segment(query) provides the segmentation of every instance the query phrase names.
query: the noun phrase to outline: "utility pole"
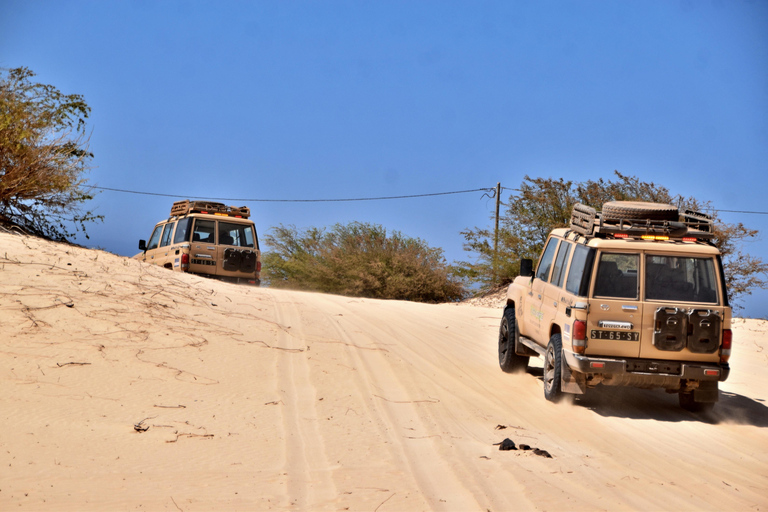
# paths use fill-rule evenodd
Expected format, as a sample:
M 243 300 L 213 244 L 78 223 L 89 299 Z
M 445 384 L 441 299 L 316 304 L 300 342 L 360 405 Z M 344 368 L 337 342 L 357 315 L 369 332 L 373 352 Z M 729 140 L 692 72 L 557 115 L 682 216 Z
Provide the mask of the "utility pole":
M 501 187 L 500 182 L 497 182 L 496 190 L 495 194 L 496 198 L 495 219 L 494 244 L 494 248 L 492 264 L 493 284 L 496 285 L 498 276 L 498 254 L 499 232 L 499 222 L 500 200 Z

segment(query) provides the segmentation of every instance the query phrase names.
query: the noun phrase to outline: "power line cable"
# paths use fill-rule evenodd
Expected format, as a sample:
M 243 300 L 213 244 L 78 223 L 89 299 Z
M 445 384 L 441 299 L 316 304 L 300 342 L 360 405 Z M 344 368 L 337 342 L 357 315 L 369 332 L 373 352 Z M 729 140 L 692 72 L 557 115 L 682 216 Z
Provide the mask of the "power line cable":
M 757 214 L 768 215 L 768 212 L 758 211 L 747 211 L 727 210 L 723 210 L 721 209 L 716 211 L 728 213 L 750 214 Z
M 485 188 L 466 190 L 431 193 L 407 195 L 358 198 L 316 199 L 255 199 L 208 197 L 158 193 L 137 191 L 96 186 L 92 186 L 93 189 L 116 192 L 153 196 L 207 200 L 227 201 L 238 202 L 281 202 L 285 203 L 312 202 L 339 202 L 368 201 L 401 199 L 427 197 L 478 192 L 485 192 L 494 191 L 494 188 Z
M 205 200 L 255 202 L 310 203 L 319 202 L 346 202 L 369 201 L 402 199 L 428 197 L 478 192 L 485 192 L 492 199 L 495 195 L 495 187 L 431 193 L 406 195 L 357 198 L 313 199 L 270 199 L 248 198 L 228 198 L 214 197 L 192 196 L 180 194 L 170 194 L 147 192 L 113 188 L 106 187 L 92 186 L 92 189 L 141 195 L 165 197 L 194 199 Z M 752 211 L 717 209 L 712 210 L 725 213 L 768 215 L 768 211 Z M 501 187 L 502 190 L 521 191 L 520 189 L 505 187 Z

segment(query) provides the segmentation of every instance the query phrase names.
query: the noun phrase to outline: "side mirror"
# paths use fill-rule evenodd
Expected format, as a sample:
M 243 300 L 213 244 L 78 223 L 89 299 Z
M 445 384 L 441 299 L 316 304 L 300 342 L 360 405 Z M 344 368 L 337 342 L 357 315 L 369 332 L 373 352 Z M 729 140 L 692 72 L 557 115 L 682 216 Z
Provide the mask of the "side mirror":
M 144 251 L 146 251 L 146 241 L 142 239 L 143 240 L 139 240 L 139 244 L 138 246 L 139 250 Z
M 520 276 L 525 277 L 529 277 L 533 276 L 533 260 L 525 258 L 521 259 L 520 268 Z

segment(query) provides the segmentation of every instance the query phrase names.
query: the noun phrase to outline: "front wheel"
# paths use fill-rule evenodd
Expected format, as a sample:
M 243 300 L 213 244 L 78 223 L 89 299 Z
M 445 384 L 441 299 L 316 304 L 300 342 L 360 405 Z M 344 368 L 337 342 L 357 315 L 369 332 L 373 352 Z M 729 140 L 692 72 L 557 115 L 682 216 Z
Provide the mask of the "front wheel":
M 517 339 L 519 335 L 517 329 L 514 308 L 510 307 L 504 310 L 499 332 L 498 350 L 499 362 L 501 369 L 505 372 L 510 373 L 523 370 L 527 367 L 529 360 L 529 356 L 522 356 L 515 353 L 515 347 Z
M 554 334 L 550 339 L 545 353 L 543 373 L 544 389 L 545 398 L 550 401 L 555 402 L 559 401 L 562 397 L 561 377 L 562 349 L 561 334 Z

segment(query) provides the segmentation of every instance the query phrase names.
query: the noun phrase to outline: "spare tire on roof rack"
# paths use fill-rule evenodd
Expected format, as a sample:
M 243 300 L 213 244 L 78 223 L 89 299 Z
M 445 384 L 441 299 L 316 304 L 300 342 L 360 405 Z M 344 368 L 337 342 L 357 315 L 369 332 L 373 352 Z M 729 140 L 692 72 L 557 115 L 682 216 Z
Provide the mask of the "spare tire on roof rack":
M 677 207 L 668 204 L 633 201 L 616 201 L 604 203 L 602 210 L 602 217 L 604 221 L 635 220 L 643 220 L 647 219 L 661 221 L 677 221 L 679 218 L 679 212 Z

